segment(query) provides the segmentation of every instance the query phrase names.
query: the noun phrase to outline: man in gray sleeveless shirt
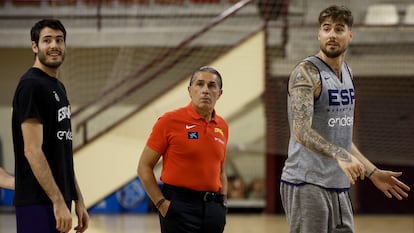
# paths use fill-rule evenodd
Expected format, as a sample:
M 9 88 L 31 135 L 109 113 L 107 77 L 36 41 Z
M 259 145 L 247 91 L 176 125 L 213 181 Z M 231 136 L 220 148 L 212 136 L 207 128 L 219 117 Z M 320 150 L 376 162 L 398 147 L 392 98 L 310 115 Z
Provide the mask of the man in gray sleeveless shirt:
M 379 169 L 372 163 L 357 149 L 352 140 L 354 116 L 355 93 L 351 70 L 345 62 L 345 54 L 348 46 L 352 39 L 353 16 L 349 10 L 342 6 L 332 6 L 323 10 L 319 16 L 319 24 L 318 39 L 320 43 L 320 51 L 315 55 L 307 58 L 296 66 L 290 76 L 288 87 L 288 113 L 290 129 L 290 138 L 287 159 L 282 173 L 280 190 L 282 202 L 289 225 L 290 233 L 321 233 L 354 232 L 353 215 L 352 206 L 348 191 L 351 185 L 359 179 L 369 178 L 377 188 L 390 198 L 395 197 L 400 200 L 407 197 L 410 189 L 406 184 L 397 179 L 402 173 Z

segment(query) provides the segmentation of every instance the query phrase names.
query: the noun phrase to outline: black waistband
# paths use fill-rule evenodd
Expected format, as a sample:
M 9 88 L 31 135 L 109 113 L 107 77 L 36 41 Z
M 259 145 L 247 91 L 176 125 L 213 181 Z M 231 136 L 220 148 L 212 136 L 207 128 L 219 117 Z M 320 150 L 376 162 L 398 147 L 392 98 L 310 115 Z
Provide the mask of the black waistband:
M 167 184 L 163 184 L 163 189 L 168 192 L 173 192 L 180 196 L 182 198 L 190 199 L 193 200 L 197 200 L 205 202 L 209 202 L 213 201 L 221 203 L 224 202 L 224 195 L 216 192 L 204 191 L 198 191 L 186 188 L 171 185 Z

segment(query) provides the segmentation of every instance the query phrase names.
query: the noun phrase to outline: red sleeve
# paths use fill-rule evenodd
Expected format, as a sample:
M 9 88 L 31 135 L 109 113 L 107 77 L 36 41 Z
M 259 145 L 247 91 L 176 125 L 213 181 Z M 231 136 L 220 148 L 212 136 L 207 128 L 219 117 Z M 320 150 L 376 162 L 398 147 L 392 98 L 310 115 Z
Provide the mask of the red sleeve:
M 165 116 L 161 116 L 154 125 L 152 129 L 152 131 L 147 141 L 147 146 L 163 155 L 166 150 L 168 145 L 168 137 L 167 133 L 168 125 L 168 118 Z

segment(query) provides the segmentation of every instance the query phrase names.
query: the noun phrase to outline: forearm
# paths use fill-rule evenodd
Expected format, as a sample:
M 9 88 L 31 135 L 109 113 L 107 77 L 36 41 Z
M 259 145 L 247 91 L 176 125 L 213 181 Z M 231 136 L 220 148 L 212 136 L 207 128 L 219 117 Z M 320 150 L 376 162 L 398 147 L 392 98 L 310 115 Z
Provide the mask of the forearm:
M 77 198 L 76 202 L 80 203 L 79 202 L 84 204 L 84 199 L 79 186 L 78 183 L 76 176 L 74 178 L 75 182 L 75 186 L 77 194 L 78 200 Z
M 30 166 L 35 177 L 43 189 L 54 204 L 64 204 L 64 200 L 63 196 L 58 187 L 53 176 L 49 165 L 45 155 L 42 149 L 43 139 L 43 125 L 39 123 L 38 119 L 29 119 L 21 124 L 24 143 L 24 154 Z
M 55 204 L 64 202 L 64 198 L 57 185 L 55 181 L 50 168 L 44 154 L 41 150 L 29 150 L 25 152 L 25 154 L 27 159 L 29 163 L 33 173 L 40 185 L 53 203 Z
M 324 156 L 342 160 L 343 161 L 350 161 L 350 156 L 348 152 L 343 148 L 332 143 L 328 141 L 324 138 L 318 133 L 314 130 L 310 128 L 306 128 L 302 127 L 301 129 L 298 129 L 298 141 L 310 150 Z
M 143 151 L 137 167 L 137 174 L 149 197 L 156 205 L 160 200 L 164 198 L 164 197 L 159 187 L 156 179 L 154 173 L 154 168 L 158 162 L 161 156 L 161 154 L 147 146 L 146 146 Z
M 152 168 L 148 167 L 144 167 L 140 166 L 138 170 L 138 174 L 139 178 L 149 197 L 155 205 L 158 201 L 159 201 L 164 197 L 159 187 Z
M 365 176 L 366 175 L 372 175 L 372 174 L 376 168 L 376 166 L 365 157 L 359 150 L 355 145 L 356 144 L 352 144 L 352 148 L 351 151 L 352 155 L 353 155 L 364 165 L 366 172 Z
M 3 168 L 0 168 L 0 187 L 7 188 L 7 189 L 11 189 L 13 190 L 15 186 L 14 183 L 14 177 L 6 172 Z

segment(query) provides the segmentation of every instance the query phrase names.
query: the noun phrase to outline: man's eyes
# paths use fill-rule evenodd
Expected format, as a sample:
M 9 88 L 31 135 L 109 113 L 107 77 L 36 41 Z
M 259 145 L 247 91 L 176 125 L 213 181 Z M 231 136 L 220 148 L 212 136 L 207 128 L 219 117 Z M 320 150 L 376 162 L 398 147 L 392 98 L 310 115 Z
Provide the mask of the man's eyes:
M 215 83 L 209 83 L 207 84 L 208 88 L 216 88 L 217 86 L 217 84 Z M 201 82 L 200 83 L 196 83 L 197 86 L 202 87 L 206 84 Z

